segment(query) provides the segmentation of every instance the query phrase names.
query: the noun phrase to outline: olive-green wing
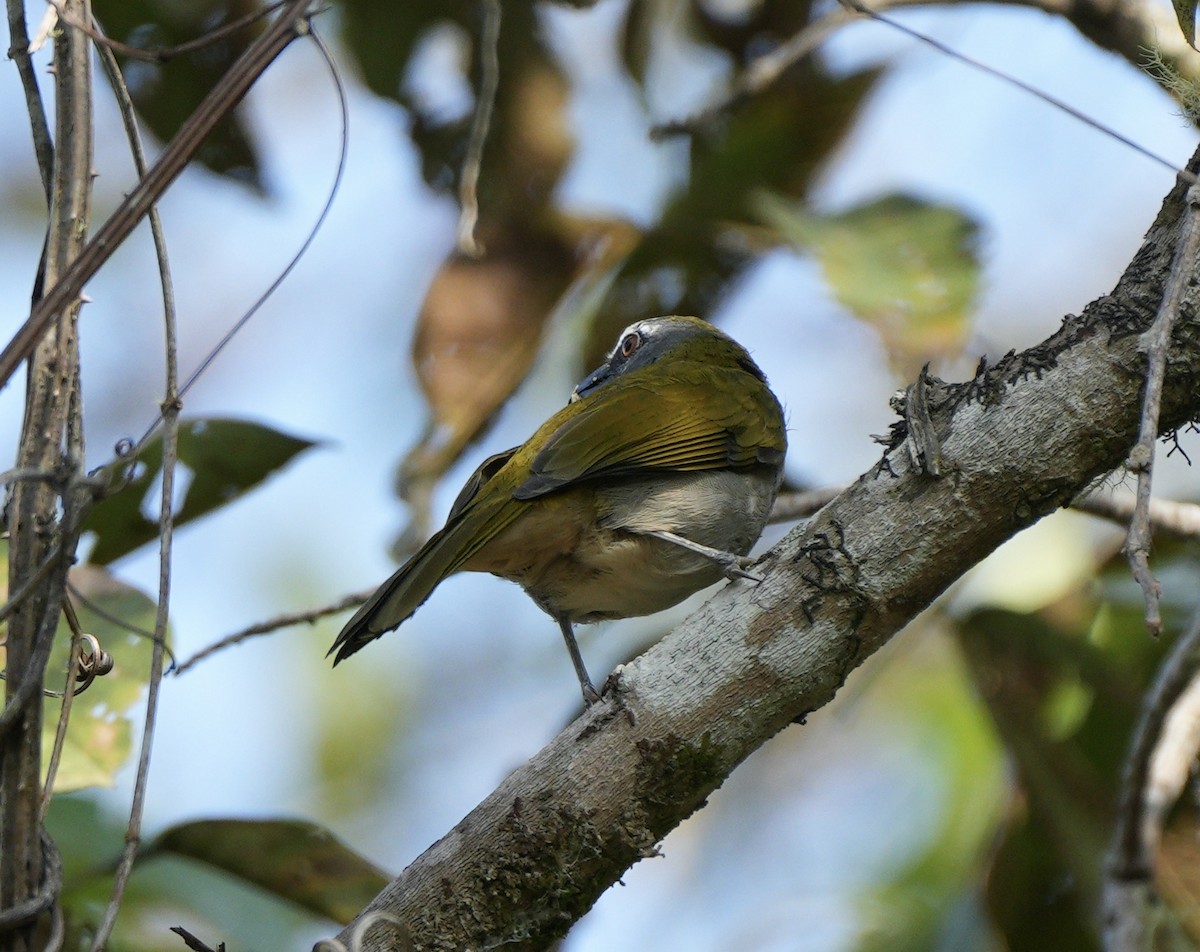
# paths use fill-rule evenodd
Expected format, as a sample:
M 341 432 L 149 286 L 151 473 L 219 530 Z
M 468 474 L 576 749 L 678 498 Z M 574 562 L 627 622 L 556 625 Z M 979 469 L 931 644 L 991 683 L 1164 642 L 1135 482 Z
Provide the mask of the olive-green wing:
M 689 471 L 743 467 L 780 461 L 786 449 L 786 435 L 779 403 L 762 381 L 740 369 L 692 363 L 664 371 L 654 367 L 599 392 L 552 433 L 532 461 L 531 474 L 514 492 L 514 499 L 527 500 L 581 480 L 651 471 Z

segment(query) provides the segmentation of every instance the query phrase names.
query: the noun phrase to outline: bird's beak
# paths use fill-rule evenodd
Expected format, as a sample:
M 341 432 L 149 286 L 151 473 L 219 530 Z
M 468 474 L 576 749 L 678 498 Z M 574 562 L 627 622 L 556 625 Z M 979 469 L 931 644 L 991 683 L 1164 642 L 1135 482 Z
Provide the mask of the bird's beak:
M 596 389 L 612 377 L 612 370 L 610 364 L 606 362 L 590 374 L 576 386 L 569 399 L 569 403 L 575 403 Z

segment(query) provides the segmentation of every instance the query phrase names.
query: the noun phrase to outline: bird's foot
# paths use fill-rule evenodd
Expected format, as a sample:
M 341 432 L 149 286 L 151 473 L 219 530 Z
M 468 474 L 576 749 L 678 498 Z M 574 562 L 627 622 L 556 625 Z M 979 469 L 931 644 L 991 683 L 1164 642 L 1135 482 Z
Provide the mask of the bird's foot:
M 753 564 L 754 560 L 746 556 L 737 556 L 729 553 L 725 553 L 727 560 L 720 560 L 726 578 L 730 580 L 743 579 L 760 584 L 765 578 L 749 571 L 749 566 Z

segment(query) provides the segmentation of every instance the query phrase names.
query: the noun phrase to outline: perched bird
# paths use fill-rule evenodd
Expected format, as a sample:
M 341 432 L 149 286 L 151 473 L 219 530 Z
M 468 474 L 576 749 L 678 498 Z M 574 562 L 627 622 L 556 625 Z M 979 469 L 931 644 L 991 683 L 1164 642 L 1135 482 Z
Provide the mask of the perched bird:
M 651 614 L 671 606 L 725 576 L 751 578 L 743 559 L 764 528 L 781 480 L 787 442 L 783 414 L 761 371 L 744 348 L 708 323 L 692 317 L 671 316 L 644 320 L 626 327 L 606 361 L 575 388 L 568 404 L 543 424 L 525 444 L 487 458 L 469 478 L 450 511 L 445 525 L 358 609 L 334 641 L 335 665 L 410 617 L 444 578 L 458 571 L 488 572 L 516 582 L 560 625 L 587 704 L 598 699 L 573 636 L 573 624 Z

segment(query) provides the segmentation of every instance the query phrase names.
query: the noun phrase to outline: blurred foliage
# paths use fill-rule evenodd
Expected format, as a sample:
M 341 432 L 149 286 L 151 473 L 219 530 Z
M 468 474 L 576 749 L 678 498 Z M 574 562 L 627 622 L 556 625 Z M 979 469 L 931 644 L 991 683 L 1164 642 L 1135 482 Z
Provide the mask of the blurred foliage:
M 170 854 L 199 862 L 241 879 L 313 913 L 344 925 L 388 883 L 388 876 L 357 855 L 320 826 L 296 820 L 254 820 L 224 819 L 195 821 L 170 828 L 154 839 L 143 851 L 143 860 Z
M 157 61 L 117 54 L 137 111 L 160 141 L 170 140 L 194 109 L 263 28 L 261 18 L 193 51 Z M 127 45 L 151 51 L 165 50 L 196 39 L 260 9 L 255 0 L 192 0 L 182 3 L 159 0 L 96 0 L 92 11 L 108 37 Z M 221 122 L 197 152 L 197 159 L 208 168 L 261 191 L 262 184 L 258 159 L 249 131 L 239 112 L 235 112 Z
M 321 827 L 295 821 L 208 820 L 171 828 L 147 846 L 134 870 L 108 950 L 112 952 L 153 952 L 184 947 L 179 939 L 167 931 L 171 925 L 183 926 L 215 948 L 220 941 L 230 949 L 300 948 L 299 938 L 326 930 L 365 904 L 385 881 L 383 874 L 347 849 Z M 55 797 L 47 818 L 47 828 L 63 852 L 65 888 L 61 900 L 67 931 L 65 950 L 85 950 L 109 900 L 116 860 L 124 844 L 126 818 L 108 813 L 93 799 L 74 795 Z
M 1129 578 L 1125 559 L 1117 554 L 1100 569 L 1098 585 L 1091 579 L 1040 610 L 1028 613 L 982 607 L 960 621 L 960 640 L 972 677 L 1015 764 L 1019 785 L 986 879 L 988 911 L 1010 947 L 1030 952 L 1099 949 L 1098 921 L 1105 853 L 1109 844 L 1123 766 L 1144 694 L 1169 646 L 1166 639 L 1152 640 L 1145 631 L 1141 593 Z M 1157 543 L 1159 579 L 1178 573 L 1194 579 L 1200 568 L 1200 554 L 1194 544 Z M 1188 607 L 1181 600 L 1195 591 L 1183 585 L 1165 585 L 1164 619 L 1168 633 L 1181 630 Z
M 863 952 L 916 952 L 936 948 L 957 917 L 959 908 L 975 894 L 1008 794 L 1002 745 L 987 713 L 975 700 L 969 671 L 948 639 L 940 621 L 911 629 L 868 689 L 871 720 L 886 719 L 909 736 L 908 747 L 919 752 L 930 778 L 922 787 L 923 805 L 912 811 L 926 826 L 915 847 L 893 872 L 859 898 L 863 928 L 855 948 Z M 963 952 L 974 947 L 962 939 L 949 946 Z M 987 934 L 976 913 L 974 931 Z M 909 812 L 901 807 L 896 812 L 903 817 Z
M 297 454 L 316 445 L 313 441 L 293 437 L 262 425 L 244 421 L 212 418 L 183 421 L 179 428 L 175 527 L 183 525 L 234 501 L 290 462 Z M 135 459 L 118 458 L 102 468 L 115 491 L 99 502 L 89 514 L 84 529 L 97 535 L 89 560 L 97 564 L 107 564 L 159 537 L 157 512 L 162 470 L 162 438 L 160 433 L 146 444 Z
M 72 700 L 68 728 L 53 785 L 56 794 L 91 787 L 111 787 L 119 770 L 130 756 L 132 731 L 131 709 L 141 700 L 149 677 L 155 609 L 153 600 L 99 568 L 85 565 L 72 569 L 68 578 L 71 598 L 84 631 L 93 635 L 102 649 L 113 657 L 113 669 L 97 678 Z M 49 689 L 61 692 L 65 687 L 72 636 L 65 619 L 60 619 L 47 669 Z M 48 766 L 63 703 L 62 698 L 46 697 L 44 704 L 42 746 Z M 0 557 L 5 567 L 0 584 L 0 602 L 8 597 L 7 539 L 0 542 Z M 0 669 L 6 653 L 0 643 Z
M 876 328 L 904 379 L 909 379 L 929 359 L 956 357 L 965 341 L 979 282 L 976 224 L 956 209 L 928 203 L 908 195 L 891 194 L 836 214 L 821 214 L 764 192 L 757 201 L 762 218 L 799 247 L 813 249 L 839 303 Z
M 354 692 L 335 692 L 326 689 L 327 669 L 322 658 L 311 688 L 316 734 L 312 768 L 317 810 L 322 815 L 355 816 L 388 799 L 403 778 L 396 769 L 397 752 L 409 735 L 411 724 L 411 685 L 406 683 L 405 671 L 386 666 L 371 667 L 359 673 Z M 346 783 L 346 777 L 354 777 L 354 783 Z

